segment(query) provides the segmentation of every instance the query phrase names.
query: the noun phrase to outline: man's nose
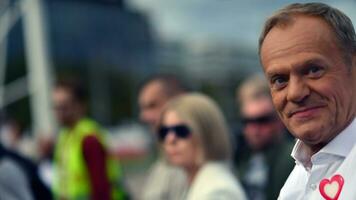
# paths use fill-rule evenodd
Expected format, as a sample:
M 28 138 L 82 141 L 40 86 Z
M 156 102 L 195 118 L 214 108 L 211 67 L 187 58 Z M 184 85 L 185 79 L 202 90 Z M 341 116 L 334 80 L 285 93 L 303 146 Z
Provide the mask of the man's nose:
M 302 78 L 294 76 L 291 76 L 289 80 L 287 94 L 287 100 L 295 103 L 299 103 L 304 101 L 309 95 L 310 94 L 310 90 L 308 86 Z

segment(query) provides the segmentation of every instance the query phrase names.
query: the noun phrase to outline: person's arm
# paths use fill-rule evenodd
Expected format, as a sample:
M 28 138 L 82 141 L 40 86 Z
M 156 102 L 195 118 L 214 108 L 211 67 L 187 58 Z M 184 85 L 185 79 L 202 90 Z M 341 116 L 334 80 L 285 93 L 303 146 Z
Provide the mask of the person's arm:
M 110 186 L 106 170 L 106 153 L 104 148 L 95 136 L 90 135 L 84 138 L 83 143 L 83 150 L 84 158 L 86 162 L 89 174 L 91 185 L 92 190 L 91 197 L 92 200 L 110 200 Z

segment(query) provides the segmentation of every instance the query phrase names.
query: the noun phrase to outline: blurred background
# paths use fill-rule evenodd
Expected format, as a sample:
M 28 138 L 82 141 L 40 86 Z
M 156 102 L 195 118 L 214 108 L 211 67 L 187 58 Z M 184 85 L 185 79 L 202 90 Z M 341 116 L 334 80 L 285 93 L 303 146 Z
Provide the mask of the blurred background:
M 22 153 L 35 160 L 39 153 L 35 142 L 38 135 L 55 135 L 58 129 L 53 114 L 51 99 L 51 91 L 55 80 L 67 77 L 78 77 L 84 81 L 89 90 L 89 114 L 109 131 L 109 147 L 119 157 L 128 176 L 135 174 L 149 165 L 152 139 L 146 128 L 139 123 L 137 101 L 139 85 L 142 81 L 151 75 L 162 72 L 175 74 L 183 79 L 194 90 L 202 91 L 215 99 L 223 110 L 231 127 L 238 126 L 239 113 L 235 104 L 235 90 L 244 77 L 252 73 L 261 71 L 258 55 L 258 38 L 265 19 L 277 9 L 295 1 L 285 0 L 264 1 L 260 0 L 142 0 L 0 0 L 0 109 L 3 116 L 16 122 L 16 126 L 21 133 Z M 345 12 L 356 23 L 356 0 L 320 1 L 327 3 Z M 4 132 L 9 132 L 10 126 L 1 126 L 1 136 L 7 140 Z

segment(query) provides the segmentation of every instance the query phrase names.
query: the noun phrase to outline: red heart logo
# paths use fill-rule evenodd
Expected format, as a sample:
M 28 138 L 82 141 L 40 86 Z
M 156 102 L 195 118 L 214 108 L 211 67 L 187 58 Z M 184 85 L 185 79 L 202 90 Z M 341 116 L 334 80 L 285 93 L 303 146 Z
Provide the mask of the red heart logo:
M 334 175 L 330 180 L 328 179 L 324 179 L 320 182 L 319 187 L 320 192 L 321 194 L 325 199 L 326 200 L 338 200 L 338 198 L 341 192 L 344 182 L 344 180 L 342 176 L 337 174 L 338 175 Z

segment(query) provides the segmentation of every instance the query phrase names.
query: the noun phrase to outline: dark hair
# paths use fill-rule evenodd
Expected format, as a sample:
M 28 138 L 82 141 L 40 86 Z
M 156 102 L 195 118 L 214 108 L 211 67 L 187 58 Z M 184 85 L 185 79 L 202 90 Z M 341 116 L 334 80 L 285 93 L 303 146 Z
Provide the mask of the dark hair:
M 61 88 L 67 90 L 77 102 L 82 103 L 86 103 L 88 98 L 88 93 L 84 85 L 80 80 L 76 79 L 61 79 L 63 80 L 58 80 L 56 83 L 55 88 Z
M 164 90 L 164 94 L 168 96 L 168 97 L 172 97 L 183 93 L 188 91 L 189 90 L 183 82 L 183 81 L 176 76 L 172 74 L 156 74 L 150 77 L 149 77 L 140 84 L 139 91 L 140 91 L 146 86 L 154 82 L 158 82 L 162 85 Z

